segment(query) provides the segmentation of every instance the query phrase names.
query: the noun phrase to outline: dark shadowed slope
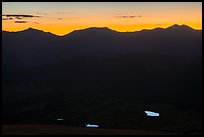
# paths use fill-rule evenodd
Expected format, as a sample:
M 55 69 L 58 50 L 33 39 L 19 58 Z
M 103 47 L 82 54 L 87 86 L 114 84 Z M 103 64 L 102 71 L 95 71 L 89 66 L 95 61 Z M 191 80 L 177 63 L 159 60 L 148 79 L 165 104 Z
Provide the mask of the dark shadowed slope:
M 3 72 L 4 80 L 13 81 L 37 81 L 52 82 L 69 83 L 76 86 L 83 85 L 97 85 L 103 87 L 125 91 L 128 89 L 134 93 L 135 90 L 144 94 L 152 94 L 156 96 L 164 96 L 169 97 L 170 94 L 174 99 L 174 93 L 178 93 L 177 98 L 181 98 L 186 92 L 186 97 L 199 96 L 201 88 L 202 52 L 202 31 L 195 30 L 185 25 L 174 25 L 166 29 L 158 28 L 151 30 L 144 30 L 136 32 L 127 32 L 123 33 L 114 31 L 108 28 L 96 28 L 96 27 L 75 31 L 62 37 L 30 28 L 24 31 L 12 33 L 6 32 L 2 32 L 3 46 L 2 44 L 3 62 Z M 151 90 L 154 92 L 149 92 Z
M 3 125 L 3 135 L 181 135 L 181 133 L 172 133 L 160 131 L 154 131 L 136 130 L 118 129 L 96 129 L 92 128 L 74 127 L 65 126 L 55 125 Z
M 50 33 L 42 32 L 42 31 L 29 28 L 29 29 L 23 31 L 12 33 L 6 32 L 2 32 L 3 46 L 2 44 L 3 61 L 4 67 L 9 70 L 10 69 L 21 68 L 38 67 L 59 59 L 64 58 L 76 57 L 81 55 L 86 56 L 111 56 L 114 54 L 126 54 L 133 53 L 138 54 L 154 53 L 163 54 L 178 55 L 191 58 L 196 56 L 201 56 L 201 47 L 202 43 L 201 38 L 201 31 L 197 31 L 184 25 L 181 26 L 175 25 L 165 29 L 159 29 L 159 28 L 152 30 L 135 32 L 131 33 L 121 33 L 111 30 L 107 28 L 90 28 L 82 30 L 75 31 L 62 37 L 59 37 Z
M 56 119 L 60 114 L 65 118 L 64 124 L 71 126 L 81 126 L 87 123 L 91 122 L 99 124 L 103 128 L 114 128 L 144 130 L 167 131 L 173 133 L 201 133 L 202 85 L 202 31 L 198 31 L 184 25 L 174 25 L 166 29 L 158 28 L 151 30 L 144 30 L 136 32 L 118 32 L 105 28 L 91 28 L 75 31 L 67 35 L 61 37 L 34 29 L 30 29 L 16 33 L 2 32 L 3 79 L 3 86 L 2 91 L 3 101 L 2 110 L 3 123 L 34 124 L 56 124 Z M 152 119 L 148 117 L 143 113 L 146 108 L 161 114 L 160 118 Z
M 55 59 L 59 54 L 60 47 L 61 45 L 58 36 L 38 30 L 33 29 L 29 28 L 29 29 L 23 31 L 10 33 L 8 32 L 2 32 L 2 54 L 4 67 L 6 67 L 6 69 L 10 69 L 25 68 L 41 66 L 42 65 L 46 62 L 48 62 Z

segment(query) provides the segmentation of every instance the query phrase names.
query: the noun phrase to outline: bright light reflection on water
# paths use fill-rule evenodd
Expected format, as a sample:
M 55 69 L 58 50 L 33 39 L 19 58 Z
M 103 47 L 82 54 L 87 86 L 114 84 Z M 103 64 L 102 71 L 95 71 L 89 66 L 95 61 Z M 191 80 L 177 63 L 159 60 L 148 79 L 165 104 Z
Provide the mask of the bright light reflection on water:
M 159 116 L 159 113 L 154 112 L 150 111 L 144 111 L 147 115 L 148 116 Z
M 56 120 L 60 121 L 63 121 L 65 119 L 62 118 L 60 118 Z
M 84 125 L 87 127 L 95 127 L 95 128 L 100 126 L 98 125 L 86 124 Z

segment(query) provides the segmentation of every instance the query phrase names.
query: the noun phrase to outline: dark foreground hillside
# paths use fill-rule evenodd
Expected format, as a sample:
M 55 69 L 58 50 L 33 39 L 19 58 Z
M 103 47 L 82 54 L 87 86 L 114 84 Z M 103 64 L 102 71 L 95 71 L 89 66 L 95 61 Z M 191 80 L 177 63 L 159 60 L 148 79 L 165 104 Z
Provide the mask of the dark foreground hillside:
M 3 93 L 4 99 L 3 97 L 2 119 L 3 124 L 58 124 L 57 118 L 62 118 L 65 120 L 61 124 L 69 126 L 82 127 L 88 123 L 99 124 L 101 128 L 129 129 L 142 130 L 153 130 L 158 131 L 163 130 L 163 131 L 184 133 L 189 132 L 201 132 L 202 126 L 202 108 L 193 106 L 185 105 L 176 101 L 157 100 L 156 98 L 146 97 L 129 93 L 130 94 L 120 93 L 116 93 L 116 91 L 110 91 L 101 89 L 97 87 L 76 87 L 56 86 L 51 88 L 50 85 L 45 86 L 35 85 L 36 86 L 30 85 L 20 85 L 6 88 L 5 90 L 8 94 Z M 160 113 L 160 117 L 147 117 L 144 111 L 149 110 Z
M 9 124 L 16 124 L 19 126 L 26 124 L 32 124 L 47 125 L 60 124 L 70 127 L 83 127 L 86 123 L 99 124 L 102 129 L 127 129 L 147 131 L 158 131 L 185 134 L 189 134 L 200 133 L 202 128 L 202 53 L 202 31 L 198 31 L 184 25 L 181 26 L 175 25 L 165 29 L 158 28 L 153 30 L 144 30 L 139 32 L 125 33 L 121 33 L 105 28 L 91 28 L 73 32 L 67 35 L 60 37 L 37 30 L 31 29 L 16 33 L 2 32 L 2 65 L 2 123 L 6 125 Z M 144 111 L 149 110 L 160 113 L 160 117 L 147 117 Z M 58 118 L 64 118 L 63 122 L 59 124 Z M 12 132 L 14 132 L 11 125 Z
M 3 125 L 3 130 L 2 128 L 3 133 L 1 134 L 6 135 L 182 135 L 189 134 L 189 133 L 185 133 L 183 134 L 179 133 L 175 133 L 160 131 L 155 131 L 141 130 L 137 130 L 119 129 L 105 129 L 101 128 L 97 129 L 92 128 L 74 127 L 63 126 L 57 125 Z M 199 132 L 195 133 L 191 133 L 190 134 L 194 135 L 198 135 L 201 133 Z

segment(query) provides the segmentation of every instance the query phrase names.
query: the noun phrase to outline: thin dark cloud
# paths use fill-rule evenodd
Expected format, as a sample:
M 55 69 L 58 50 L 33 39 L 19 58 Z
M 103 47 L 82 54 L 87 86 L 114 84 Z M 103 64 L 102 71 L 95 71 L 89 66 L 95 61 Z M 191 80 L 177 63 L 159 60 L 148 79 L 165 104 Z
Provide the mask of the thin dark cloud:
M 122 18 L 139 18 L 143 16 L 138 15 L 140 16 L 130 15 L 120 15 L 115 17 Z
M 58 18 L 58 20 L 62 20 L 62 18 Z
M 14 18 L 2 18 L 2 20 L 12 20 Z
M 24 21 L 21 19 L 28 18 L 37 18 L 42 16 L 29 15 L 27 14 L 6 14 L 1 16 L 5 18 L 2 18 L 2 20 L 7 20 L 16 19 L 18 20 L 13 23 L 27 23 L 27 21 Z M 19 21 L 20 20 L 21 20 L 23 21 Z
M 3 15 L 1 16 L 9 17 L 22 18 L 30 18 L 41 17 L 39 16 L 32 15 L 18 14 L 5 14 L 7 15 Z
M 41 24 L 38 22 L 33 22 L 36 24 Z
M 16 21 L 13 23 L 27 23 L 27 21 Z

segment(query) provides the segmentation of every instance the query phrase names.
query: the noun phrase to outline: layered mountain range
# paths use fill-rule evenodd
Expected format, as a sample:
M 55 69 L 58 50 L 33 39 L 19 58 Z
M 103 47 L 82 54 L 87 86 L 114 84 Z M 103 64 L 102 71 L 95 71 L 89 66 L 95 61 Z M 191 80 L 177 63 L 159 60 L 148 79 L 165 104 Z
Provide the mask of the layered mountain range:
M 115 55 L 126 54 L 162 54 L 174 56 L 178 56 L 192 59 L 197 57 L 201 57 L 202 42 L 201 38 L 202 34 L 202 31 L 196 30 L 184 25 L 174 25 L 166 29 L 158 28 L 151 30 L 144 30 L 136 32 L 117 32 L 112 30 L 108 28 L 98 28 L 94 27 L 81 30 L 74 31 L 69 34 L 62 36 L 57 36 L 53 34 L 30 28 L 26 30 L 18 32 L 10 32 L 2 31 L 2 43 L 3 65 L 8 69 L 36 67 L 50 63 L 56 60 L 65 59 L 83 56 L 108 57 Z
M 156 28 L 152 30 L 144 30 L 133 32 L 119 32 L 106 28 L 100 28 L 94 27 L 81 30 L 77 30 L 63 36 L 59 36 L 46 32 L 30 28 L 26 30 L 17 32 L 10 32 L 2 31 L 2 57 L 3 81 L 8 82 L 23 82 L 58 83 L 73 86 L 71 85 L 79 86 L 84 85 L 93 87 L 95 86 L 112 91 L 117 91 L 123 93 L 128 93 L 147 95 L 152 95 L 156 97 L 160 96 L 172 99 L 186 97 L 186 101 L 197 101 L 201 94 L 202 56 L 202 30 L 195 30 L 185 25 L 174 25 L 165 29 L 161 28 Z

